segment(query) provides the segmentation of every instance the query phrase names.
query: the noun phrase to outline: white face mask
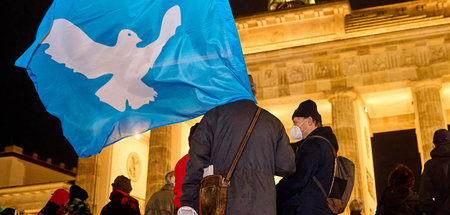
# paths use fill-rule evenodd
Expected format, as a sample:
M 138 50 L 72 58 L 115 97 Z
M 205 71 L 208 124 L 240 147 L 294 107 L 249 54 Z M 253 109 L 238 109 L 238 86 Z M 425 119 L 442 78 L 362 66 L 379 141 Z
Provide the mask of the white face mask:
M 300 126 L 303 125 L 306 120 L 304 120 L 299 124 L 301 125 L 297 126 L 295 125 L 291 128 L 290 132 L 291 136 L 294 140 L 299 140 L 303 139 L 303 135 L 301 130 L 299 126 Z
M 292 139 L 297 140 L 301 140 L 303 137 L 302 133 L 299 127 L 295 125 L 293 126 L 292 127 L 290 131 L 290 136 L 291 134 Z

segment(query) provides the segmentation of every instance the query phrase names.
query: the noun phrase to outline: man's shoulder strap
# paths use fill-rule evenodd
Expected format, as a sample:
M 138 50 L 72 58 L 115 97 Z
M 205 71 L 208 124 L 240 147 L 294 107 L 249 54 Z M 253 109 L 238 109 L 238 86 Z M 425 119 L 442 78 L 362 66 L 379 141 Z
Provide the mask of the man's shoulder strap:
M 330 147 L 332 151 L 333 155 L 336 159 L 337 156 L 337 153 L 334 147 L 329 140 L 324 137 L 316 135 L 313 135 L 307 138 L 318 138 L 326 141 Z

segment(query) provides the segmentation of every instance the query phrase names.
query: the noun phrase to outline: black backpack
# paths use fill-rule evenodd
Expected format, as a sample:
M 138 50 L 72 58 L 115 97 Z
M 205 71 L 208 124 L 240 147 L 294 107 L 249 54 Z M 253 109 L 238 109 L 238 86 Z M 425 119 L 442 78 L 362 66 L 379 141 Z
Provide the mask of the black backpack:
M 335 162 L 334 163 L 334 170 L 332 184 L 330 188 L 329 192 L 326 192 L 322 185 L 314 175 L 313 179 L 318 186 L 321 190 L 327 199 L 328 205 L 330 209 L 334 214 L 338 214 L 343 212 L 347 205 L 351 195 L 354 183 L 355 171 L 355 167 L 354 163 L 350 160 L 342 156 L 337 156 L 336 151 L 331 143 L 325 137 L 315 135 L 308 138 L 319 138 L 326 141 L 329 145 L 332 150 Z

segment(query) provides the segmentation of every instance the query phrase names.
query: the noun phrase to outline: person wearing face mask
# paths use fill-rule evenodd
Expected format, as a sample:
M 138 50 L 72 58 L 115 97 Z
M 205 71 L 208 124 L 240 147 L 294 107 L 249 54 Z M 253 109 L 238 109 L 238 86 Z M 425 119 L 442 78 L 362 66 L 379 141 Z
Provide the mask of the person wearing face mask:
M 322 120 L 321 116 L 318 112 L 316 103 L 311 100 L 306 100 L 300 104 L 293 114 L 292 119 L 294 124 L 290 133 L 293 140 L 300 140 L 294 144 L 295 157 L 296 163 L 296 173 L 291 176 L 283 178 L 276 186 L 277 198 L 277 214 L 285 215 L 322 214 L 320 215 L 333 214 L 328 206 L 326 198 L 321 190 L 311 177 L 315 176 L 319 181 L 325 190 L 329 190 L 331 186 L 332 182 L 334 167 L 334 157 L 329 142 L 338 152 L 338 145 L 336 137 L 331 128 L 322 126 Z

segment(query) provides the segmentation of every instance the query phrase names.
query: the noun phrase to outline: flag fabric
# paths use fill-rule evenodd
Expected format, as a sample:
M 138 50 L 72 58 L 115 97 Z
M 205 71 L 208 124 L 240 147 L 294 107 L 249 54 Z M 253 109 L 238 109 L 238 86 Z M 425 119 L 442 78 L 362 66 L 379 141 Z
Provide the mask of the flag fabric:
M 25 53 L 16 61 L 16 66 L 25 67 L 47 111 L 60 119 L 64 135 L 81 158 L 99 153 L 101 149 L 123 138 L 147 131 L 154 128 L 184 121 L 197 117 L 216 106 L 242 99 L 254 100 L 251 90 L 239 38 L 228 0 L 192 0 L 188 1 L 156 0 L 151 1 L 145 0 L 55 0 L 47 12 L 38 29 L 35 41 Z

